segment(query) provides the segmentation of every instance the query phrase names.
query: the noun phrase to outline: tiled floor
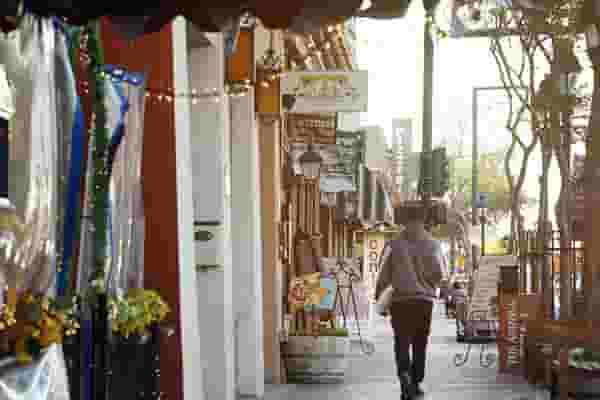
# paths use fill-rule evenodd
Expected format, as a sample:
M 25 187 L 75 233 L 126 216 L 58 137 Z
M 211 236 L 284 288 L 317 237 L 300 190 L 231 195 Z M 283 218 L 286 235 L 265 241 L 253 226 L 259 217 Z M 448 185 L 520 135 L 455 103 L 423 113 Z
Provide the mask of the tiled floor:
M 495 366 L 491 368 L 480 367 L 478 349 L 474 349 L 470 360 L 464 367 L 454 367 L 453 356 L 463 350 L 463 346 L 454 340 L 454 322 L 441 317 L 441 313 L 438 309 L 433 324 L 426 379 L 423 385 L 426 392 L 425 400 L 537 400 L 548 399 L 548 394 L 528 385 L 519 377 L 500 376 Z M 375 343 L 376 352 L 369 356 L 361 354 L 357 343 L 354 347 L 354 354 L 344 383 L 336 385 L 290 385 L 272 386 L 268 388 L 265 400 L 383 400 L 400 399 L 400 387 L 395 376 L 395 367 L 393 359 L 393 338 L 387 321 L 380 320 L 370 339 Z

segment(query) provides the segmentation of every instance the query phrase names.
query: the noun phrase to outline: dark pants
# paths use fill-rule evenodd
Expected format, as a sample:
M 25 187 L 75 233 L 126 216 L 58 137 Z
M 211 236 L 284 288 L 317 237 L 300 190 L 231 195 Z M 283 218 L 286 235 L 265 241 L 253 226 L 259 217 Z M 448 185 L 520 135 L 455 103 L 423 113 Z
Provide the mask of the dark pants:
M 425 376 L 426 352 L 430 331 L 433 303 L 429 301 L 421 300 L 413 300 L 409 301 L 393 303 L 391 307 L 392 325 L 394 333 L 394 346 L 397 370 L 399 376 L 404 373 L 409 373 L 414 383 L 421 383 Z M 410 350 L 412 350 L 412 361 L 411 359 Z

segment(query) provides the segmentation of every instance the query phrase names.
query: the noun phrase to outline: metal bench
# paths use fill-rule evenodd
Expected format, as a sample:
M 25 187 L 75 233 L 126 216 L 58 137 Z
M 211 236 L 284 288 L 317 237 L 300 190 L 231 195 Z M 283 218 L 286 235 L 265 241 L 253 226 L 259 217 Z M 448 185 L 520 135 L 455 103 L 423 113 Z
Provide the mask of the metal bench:
M 499 323 L 497 320 L 489 318 L 489 313 L 484 311 L 474 311 L 467 314 L 467 305 L 464 303 L 457 303 L 456 327 L 457 331 L 457 341 L 465 344 L 465 349 L 463 353 L 456 354 L 454 357 L 454 363 L 457 367 L 465 365 L 469 359 L 473 345 L 480 345 L 480 365 L 487 368 L 492 366 L 496 362 L 497 356 L 488 351 L 489 346 L 496 343 L 498 337 Z

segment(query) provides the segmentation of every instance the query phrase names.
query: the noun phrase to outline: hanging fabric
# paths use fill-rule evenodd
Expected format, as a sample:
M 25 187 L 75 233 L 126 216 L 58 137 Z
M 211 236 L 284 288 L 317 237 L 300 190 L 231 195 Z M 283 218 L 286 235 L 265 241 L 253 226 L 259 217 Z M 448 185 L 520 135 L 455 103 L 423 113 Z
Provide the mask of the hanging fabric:
M 108 66 L 107 71 L 113 78 L 112 82 L 120 98 L 122 119 L 112 136 L 109 148 L 108 160 L 110 179 L 110 225 L 112 254 L 108 279 L 108 295 L 124 296 L 131 289 L 139 289 L 143 287 L 144 269 L 144 238 L 145 230 L 141 167 L 143 151 L 143 134 L 145 91 L 145 81 L 144 76 Z
M 18 272 L 13 283 L 17 285 L 20 293 L 29 290 L 39 293 L 45 293 L 53 286 L 57 253 L 56 241 L 58 206 L 58 149 L 57 143 L 59 112 L 57 101 L 55 66 L 56 48 L 56 30 L 51 20 L 42 20 L 29 16 L 23 20 L 19 38 L 23 70 L 22 79 L 16 82 L 16 99 L 15 132 L 11 148 L 9 172 L 10 199 L 22 224 L 22 241 L 18 245 L 14 260 Z
M 14 113 L 14 106 L 13 91 L 9 82 L 6 71 L 5 62 L 10 62 L 8 61 L 1 60 L 0 63 L 0 119 L 9 120 L 11 119 Z
M 1 250 L 4 258 L 1 271 L 4 285 L 8 287 L 6 303 L 13 306 L 25 293 L 53 296 L 55 275 L 59 250 L 57 246 L 59 191 L 58 177 L 60 168 L 58 138 L 63 109 L 57 101 L 60 90 L 57 85 L 57 58 L 60 51 L 57 47 L 57 29 L 51 20 L 36 18 L 27 14 L 21 22 L 18 38 L 18 61 L 11 61 L 18 72 L 14 74 L 15 97 L 14 135 L 11 140 L 9 167 L 9 207 L 4 208 L 10 215 L 11 225 L 3 225 L 3 235 L 11 231 L 13 235 L 12 243 Z M 0 398 L 15 400 L 36 398 L 52 400 L 69 400 L 66 368 L 60 346 L 51 345 L 25 366 L 17 364 L 17 359 L 8 357 L 2 359 L 0 363 Z M 20 350 L 16 345 L 17 358 L 23 352 L 30 353 L 30 349 Z
M 77 292 L 82 293 L 87 291 L 92 283 L 94 268 L 94 249 L 95 231 L 92 216 L 93 211 L 91 201 L 94 195 L 95 190 L 93 183 L 94 166 L 92 162 L 95 143 L 95 138 L 93 134 L 89 139 L 88 150 L 88 159 L 85 182 L 86 182 L 85 197 L 82 214 L 83 215 L 77 279 Z M 110 175 L 110 161 L 118 145 L 117 138 L 121 138 L 124 132 L 125 116 L 129 105 L 118 86 L 112 79 L 104 80 L 105 89 L 106 127 L 111 138 L 106 155 L 108 167 L 106 173 Z M 104 266 L 106 274 L 108 273 L 112 261 L 110 256 Z M 108 236 L 109 244 L 112 240 L 109 229 Z M 109 254 L 115 253 L 112 249 Z
M 8 198 L 8 173 L 9 164 L 8 160 L 9 154 L 9 127 L 8 120 L 0 117 L 0 198 Z
M 8 169 L 9 147 L 9 123 L 14 113 L 14 108 L 13 91 L 8 81 L 6 72 L 2 55 L 0 55 L 0 197 L 8 198 Z
M 57 121 L 58 159 L 58 175 L 67 179 L 58 181 L 59 191 L 58 203 L 59 220 L 65 223 L 58 225 L 57 246 L 62 252 L 56 283 L 56 296 L 60 298 L 72 292 L 70 287 L 71 281 L 70 277 L 75 238 L 78 228 L 78 218 L 80 206 L 81 184 L 81 173 L 83 166 L 83 160 L 85 141 L 85 133 L 83 115 L 80 102 L 77 96 L 75 79 L 69 55 L 69 41 L 67 33 L 61 23 L 55 20 L 54 25 L 57 30 L 56 41 L 56 66 L 55 71 L 57 86 L 57 95 L 56 99 L 60 117 Z

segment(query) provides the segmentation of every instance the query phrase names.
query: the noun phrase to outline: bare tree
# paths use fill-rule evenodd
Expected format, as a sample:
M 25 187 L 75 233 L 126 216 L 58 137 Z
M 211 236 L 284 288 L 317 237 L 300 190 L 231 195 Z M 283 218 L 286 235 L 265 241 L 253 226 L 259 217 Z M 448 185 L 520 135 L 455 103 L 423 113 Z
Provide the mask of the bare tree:
M 496 11 L 496 29 L 491 39 L 491 49 L 498 68 L 499 74 L 509 100 L 506 128 L 512 136 L 512 142 L 505 160 L 505 171 L 512 193 L 514 206 L 511 223 L 513 235 L 518 237 L 523 231 L 520 215 L 520 196 L 530 156 L 539 142 L 542 159 L 542 172 L 540 178 L 540 198 L 537 234 L 537 255 L 543 252 L 550 234 L 548 180 L 552 160 L 556 159 L 561 174 L 561 195 L 555 211 L 560 232 L 561 248 L 566 249 L 570 246 L 572 223 L 569 210 L 570 196 L 572 192 L 571 149 L 574 134 L 570 122 L 577 99 L 570 93 L 563 93 L 559 87 L 560 75 L 565 70 L 557 68 L 572 51 L 576 33 L 576 21 L 581 5 L 581 0 L 559 0 L 546 10 L 514 9 L 500 9 Z M 534 270 L 533 285 L 541 284 L 544 294 L 547 315 L 552 313 L 552 281 L 546 257 L 539 257 Z M 570 253 L 561 251 L 561 316 L 569 317 L 572 312 L 569 272 L 572 262 Z M 531 138 L 527 145 L 516 132 L 525 110 L 530 117 Z M 506 54 L 506 46 L 514 40 L 509 33 L 516 37 L 521 49 L 521 62 L 515 66 Z M 523 157 L 519 175 L 516 180 L 512 177 L 511 162 L 516 148 L 522 149 Z M 541 79 L 536 74 L 537 67 L 536 63 L 540 55 L 546 64 L 552 72 Z M 517 112 L 513 106 L 514 98 L 518 100 Z M 529 89 L 523 93 L 522 87 Z

